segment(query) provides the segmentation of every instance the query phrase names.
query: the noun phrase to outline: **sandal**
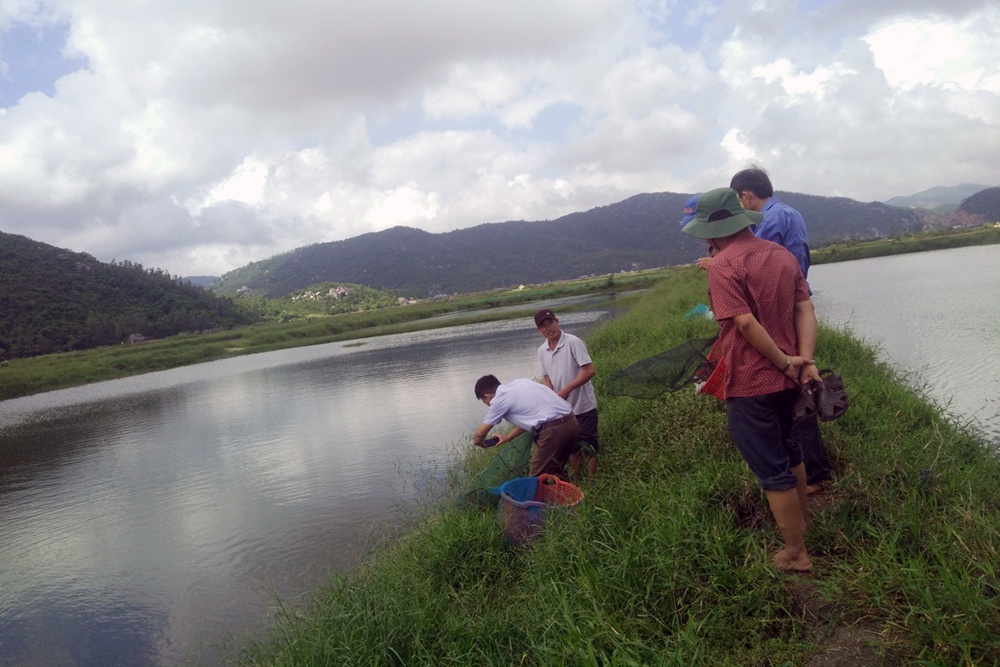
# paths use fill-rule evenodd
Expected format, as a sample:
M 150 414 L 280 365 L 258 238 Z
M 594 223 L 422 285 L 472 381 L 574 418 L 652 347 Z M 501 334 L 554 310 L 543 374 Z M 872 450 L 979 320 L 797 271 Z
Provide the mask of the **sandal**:
M 821 389 L 821 385 L 815 381 L 810 381 L 800 386 L 798 395 L 795 402 L 793 410 L 793 420 L 798 421 L 811 418 L 817 415 L 819 411 L 818 398 Z
M 817 403 L 819 410 L 819 419 L 823 421 L 831 421 L 843 415 L 850 407 L 842 378 L 829 369 L 820 370 L 820 375 L 823 380 L 817 395 Z

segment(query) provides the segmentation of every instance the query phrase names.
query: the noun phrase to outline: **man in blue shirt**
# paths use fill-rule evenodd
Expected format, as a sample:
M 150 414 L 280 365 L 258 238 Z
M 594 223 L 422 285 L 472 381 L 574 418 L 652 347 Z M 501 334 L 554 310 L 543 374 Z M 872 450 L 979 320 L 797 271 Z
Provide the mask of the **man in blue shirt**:
M 777 199 L 767 173 L 758 167 L 752 167 L 739 172 L 732 178 L 730 187 L 738 192 L 741 203 L 745 209 L 762 213 L 764 218 L 754 231 L 755 236 L 782 245 L 795 256 L 804 278 L 808 279 L 808 273 L 811 263 L 811 256 L 807 233 L 803 216 L 795 209 Z
M 774 190 L 766 171 L 756 166 L 735 173 L 729 186 L 738 193 L 740 201 L 745 209 L 762 213 L 763 220 L 754 231 L 755 236 L 782 245 L 795 256 L 803 276 L 807 280 L 811 259 L 808 238 L 803 217 L 798 211 L 774 197 Z M 794 422 L 792 437 L 801 445 L 807 476 L 807 490 L 810 495 L 822 491 L 831 475 L 831 468 L 826 455 L 818 424 L 818 418 L 814 417 Z

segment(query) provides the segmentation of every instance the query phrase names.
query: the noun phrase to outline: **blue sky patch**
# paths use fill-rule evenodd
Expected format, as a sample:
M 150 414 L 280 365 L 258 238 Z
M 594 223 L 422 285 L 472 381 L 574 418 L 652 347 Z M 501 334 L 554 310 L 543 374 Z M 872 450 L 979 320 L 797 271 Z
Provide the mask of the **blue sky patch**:
M 28 92 L 39 91 L 51 96 L 55 93 L 54 84 L 62 76 L 86 67 L 86 59 L 79 57 L 67 58 L 62 54 L 70 30 L 67 23 L 41 27 L 22 24 L 14 25 L 0 34 L 0 108 L 15 105 Z

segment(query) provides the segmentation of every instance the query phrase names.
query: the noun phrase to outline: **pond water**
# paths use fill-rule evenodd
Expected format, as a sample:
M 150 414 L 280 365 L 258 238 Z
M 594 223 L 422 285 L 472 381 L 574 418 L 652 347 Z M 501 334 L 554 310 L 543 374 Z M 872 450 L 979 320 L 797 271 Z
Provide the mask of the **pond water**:
M 420 516 L 421 504 L 441 492 L 444 471 L 486 413 L 472 393 L 476 378 L 490 372 L 505 380 L 536 375 L 534 351 L 542 340 L 529 318 L 302 348 L 238 358 L 0 402 L 0 665 L 215 665 L 245 633 L 266 631 L 278 600 L 287 605 L 301 602 L 333 572 L 347 572 L 380 538 Z M 596 311 L 561 315 L 566 330 L 582 332 L 602 314 Z
M 910 383 L 962 421 L 967 421 L 981 430 L 986 438 L 1000 444 L 1000 244 L 901 255 L 814 266 L 809 275 L 818 317 L 827 324 L 847 327 L 882 350 L 883 357 L 908 377 Z

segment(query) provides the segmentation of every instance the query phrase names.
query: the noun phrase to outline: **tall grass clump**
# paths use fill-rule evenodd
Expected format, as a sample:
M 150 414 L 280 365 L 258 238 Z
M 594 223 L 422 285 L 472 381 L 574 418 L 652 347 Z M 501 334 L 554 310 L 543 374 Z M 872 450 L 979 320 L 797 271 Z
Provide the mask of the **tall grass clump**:
M 284 609 L 268 638 L 250 643 L 234 660 L 243 665 L 798 665 L 825 654 L 828 660 L 849 654 L 857 665 L 983 665 L 1000 663 L 1000 583 L 997 578 L 1000 519 L 1000 464 L 981 438 L 916 392 L 868 346 L 845 331 L 821 329 L 816 362 L 843 375 L 852 404 L 848 414 L 821 426 L 836 476 L 828 492 L 812 503 L 814 522 L 807 535 L 815 570 L 809 576 L 778 574 L 769 557 L 781 545 L 763 494 L 729 439 L 723 403 L 687 388 L 648 401 L 607 395 L 601 380 L 613 371 L 691 338 L 712 335 L 717 325 L 706 319 L 684 319 L 685 312 L 706 299 L 704 273 L 682 268 L 637 302 L 628 314 L 597 328 L 587 340 L 597 367 L 602 446 L 600 473 L 580 483 L 587 497 L 577 509 L 550 512 L 544 535 L 529 548 L 506 547 L 495 510 L 451 503 L 436 508 L 418 528 L 383 549 L 349 575 L 336 577 L 305 609 Z

